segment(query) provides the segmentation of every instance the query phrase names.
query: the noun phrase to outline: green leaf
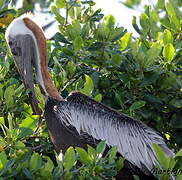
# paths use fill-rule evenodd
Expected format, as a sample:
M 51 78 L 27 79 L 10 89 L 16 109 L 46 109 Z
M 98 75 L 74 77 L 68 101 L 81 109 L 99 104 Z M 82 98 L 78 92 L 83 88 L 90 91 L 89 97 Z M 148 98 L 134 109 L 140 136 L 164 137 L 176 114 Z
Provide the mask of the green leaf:
M 39 117 L 40 116 L 34 115 L 33 116 L 25 118 L 26 119 L 23 119 L 22 123 L 20 123 L 19 127 L 22 128 L 28 128 L 32 129 L 36 127 L 37 126 L 35 126 L 37 121 Z
M 64 0 L 56 0 L 56 4 L 58 8 L 65 8 L 66 6 L 66 1 Z
M 73 61 L 69 61 L 66 66 L 66 70 L 67 70 L 71 78 L 75 73 L 76 69 L 76 66 L 74 62 Z
M 10 172 L 13 170 L 11 169 L 14 164 L 15 164 L 15 160 L 14 159 L 10 159 L 12 160 L 8 160 L 4 165 L 6 165 L 4 167 L 0 172 L 0 176 L 4 174 L 8 171 Z M 0 163 L 1 161 L 1 156 L 0 158 Z M 1 153 L 0 152 L 0 154 L 1 154 Z
M 123 157 L 119 157 L 119 158 L 116 162 L 116 167 L 118 173 L 124 166 L 124 158 Z
M 92 159 L 93 160 L 94 160 L 97 154 L 96 150 L 92 147 L 90 145 L 86 145 L 88 146 L 88 154 Z
M 8 109 L 12 108 L 14 104 L 13 95 L 14 97 L 14 91 L 15 93 L 13 86 L 8 86 L 5 91 L 4 93 L 4 97 L 6 100 L 6 102 Z
M 160 23 L 166 28 L 171 29 L 171 25 L 167 17 L 166 19 L 165 17 L 161 19 L 160 18 Z
M 167 43 L 172 43 L 173 41 L 172 35 L 170 31 L 166 29 L 165 30 L 163 35 L 163 39 L 164 45 L 169 44 Z
M 81 35 L 83 39 L 87 38 L 89 35 L 90 30 L 90 26 L 87 22 L 86 24 L 84 24 L 81 31 Z
M 79 158 L 80 162 L 86 165 L 92 164 L 91 163 L 92 161 L 88 154 L 83 148 L 77 147 L 75 148 L 78 154 L 79 154 Z
M 124 28 L 120 27 L 116 27 L 116 28 L 112 30 L 112 31 L 109 35 L 109 39 L 108 40 L 112 42 L 119 40 L 124 36 L 127 31 L 126 28 L 124 31 Z
M 89 76 L 85 74 L 85 79 L 84 88 L 80 91 L 83 93 L 89 96 L 91 96 L 91 94 L 94 88 L 94 85 L 92 80 Z
M 141 101 L 137 101 L 132 104 L 129 109 L 131 111 L 133 111 L 141 108 L 145 106 L 146 102 L 146 101 L 139 100 Z
M 65 170 L 69 171 L 74 165 L 76 162 L 76 157 L 75 152 L 73 148 L 74 147 L 69 147 L 66 151 L 64 158 L 64 161 L 63 165 L 65 169 Z
M 0 170 L 2 170 L 5 166 L 8 160 L 7 161 L 7 156 L 5 152 L 3 150 L 0 154 Z
M 51 6 L 51 12 L 56 16 L 56 20 L 62 25 L 64 25 L 65 19 L 64 17 L 60 15 L 58 7 L 57 9 L 56 6 Z
M 96 150 L 97 153 L 102 155 L 105 150 L 106 146 L 106 141 L 102 141 L 97 145 Z
M 149 66 L 154 64 L 158 57 L 161 51 L 162 47 L 162 43 L 160 41 L 158 42 L 154 42 L 151 47 L 147 52 L 145 57 L 145 61 L 144 65 L 145 63 L 145 68 L 148 68 Z
M 153 146 L 155 153 L 157 157 L 157 159 L 162 167 L 162 168 L 167 169 L 168 169 L 169 165 L 169 158 L 167 157 L 166 156 L 164 152 L 162 150 L 157 144 L 153 144 Z
M 112 57 L 112 63 L 115 65 L 119 66 L 121 64 L 122 60 L 121 56 L 118 54 L 113 54 Z
M 151 94 L 145 94 L 145 96 L 144 96 L 147 101 L 149 102 L 156 103 L 163 104 L 163 101 L 158 97 Z
M 3 89 L 4 85 L 2 84 L 0 84 L 0 98 L 3 98 L 4 97 L 4 93 Z M 1 74 L 1 73 L 0 72 L 0 74 Z
M 171 100 L 169 104 L 171 104 L 171 105 L 176 107 L 177 108 L 182 108 L 182 99 L 174 99 L 172 100 Z
M 75 54 L 80 50 L 83 44 L 83 40 L 82 40 L 81 36 L 77 36 L 74 40 L 73 42 L 73 46 Z
M 0 117 L 0 122 L 1 124 L 5 124 L 4 117 Z
M 82 31 L 81 26 L 78 20 L 74 20 L 71 25 L 70 23 L 67 27 L 67 33 L 69 37 L 73 40 L 78 37 L 80 36 Z
M 141 2 L 141 0 L 126 0 L 123 4 L 129 8 L 135 8 L 133 7 L 138 6 Z
M 180 19 L 178 19 L 175 9 L 173 5 L 173 3 L 171 3 L 170 1 L 166 3 L 165 6 L 166 9 L 170 20 L 170 22 L 174 30 L 175 29 L 176 31 L 180 31 Z
M 25 144 L 21 141 L 17 141 L 14 145 L 15 148 L 20 149 L 25 148 Z
M 32 170 L 36 170 L 40 169 L 42 164 L 42 160 L 39 154 L 37 153 L 33 153 L 33 155 L 31 157 L 29 165 L 31 171 Z
M 103 23 L 99 23 L 97 27 L 97 30 L 95 36 L 98 40 L 102 42 L 103 41 L 108 41 L 108 39 L 110 39 L 111 30 Z
M 109 158 L 109 164 L 111 164 L 115 162 L 115 160 L 118 148 L 117 150 L 117 146 L 113 146 L 109 151 L 108 153 L 109 155 L 108 160 Z
M 33 179 L 33 175 L 32 174 L 27 168 L 23 168 L 22 171 L 26 178 L 31 179 Z
M 137 175 L 133 175 L 134 179 L 135 180 L 140 180 L 139 176 Z
M 20 132 L 18 136 L 18 138 L 22 138 L 27 136 L 33 133 L 33 129 L 36 128 L 36 124 L 38 119 L 38 116 L 34 115 L 35 116 L 25 118 L 19 126 L 20 130 Z
M 109 15 L 105 17 L 105 22 L 106 26 L 110 29 L 114 29 L 115 23 L 116 21 L 114 17 L 115 16 Z
M 14 130 L 13 129 L 13 123 L 12 120 L 13 122 L 12 117 L 11 113 L 8 113 L 8 126 L 10 131 Z
M 172 18 L 172 16 L 176 16 L 176 13 L 172 3 L 171 4 L 169 0 L 166 4 L 165 2 L 165 7 L 170 17 L 171 16 Z
M 0 0 L 0 7 L 4 6 L 3 5 L 4 1 L 2 0 Z M 0 9 L 1 9 L 2 8 L 0 8 Z
M 51 177 L 52 171 L 53 171 L 54 165 L 51 159 L 47 156 L 45 157 L 47 161 L 41 169 L 41 171 L 40 171 L 42 176 L 45 177 Z
M 62 50 L 65 54 L 69 56 L 73 56 L 74 55 L 72 51 L 69 49 L 65 47 L 63 47 Z
M 96 3 L 94 1 L 90 0 L 84 0 L 86 1 L 81 1 L 82 4 L 89 4 L 90 6 L 94 6 Z
M 147 32 L 148 32 L 150 25 L 149 16 L 148 18 L 147 14 L 143 13 L 140 15 L 140 24 L 144 31 Z
M 181 156 L 182 158 L 182 149 L 181 149 L 176 153 L 176 157 L 179 156 Z
M 1 136 L 0 137 L 0 152 L 4 150 L 3 149 L 6 144 L 6 143 L 5 139 Z
M 61 33 L 57 32 L 54 36 L 54 37 L 56 40 L 57 41 L 62 42 L 67 44 L 71 44 L 70 43 Z
M 97 94 L 94 98 L 94 100 L 98 101 L 96 102 L 101 102 L 102 100 L 102 94 Z
M 159 20 L 158 14 L 157 11 L 153 9 L 153 10 L 150 11 L 150 21 L 152 25 L 154 25 L 153 23 L 158 23 L 158 20 Z M 152 23 L 152 22 L 154 22 Z M 152 29 L 152 27 L 151 28 Z M 156 25 L 156 24 L 155 25 Z
M 98 42 L 91 44 L 91 46 L 87 49 L 90 51 L 97 51 L 105 46 L 104 45 L 102 42 Z
M 165 7 L 165 0 L 158 0 L 157 3 L 157 7 L 161 9 L 164 9 Z
M 124 36 L 120 39 L 121 41 L 120 40 L 120 45 L 121 49 L 120 50 L 122 51 L 126 49 L 129 43 L 131 38 L 131 34 L 127 32 L 126 32 Z
M 132 25 L 136 32 L 141 35 L 142 33 L 138 25 L 137 26 L 136 18 L 137 17 L 133 16 L 132 23 Z
M 170 43 L 169 43 L 165 45 L 163 49 L 163 56 L 166 61 L 169 62 L 173 59 L 175 50 L 172 44 Z

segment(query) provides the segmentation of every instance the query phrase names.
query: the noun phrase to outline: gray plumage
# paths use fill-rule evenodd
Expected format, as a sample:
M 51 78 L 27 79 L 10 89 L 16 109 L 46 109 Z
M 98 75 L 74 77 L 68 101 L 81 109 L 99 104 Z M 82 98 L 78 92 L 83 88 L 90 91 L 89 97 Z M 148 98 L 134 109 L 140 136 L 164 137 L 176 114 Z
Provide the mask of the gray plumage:
M 107 144 L 111 146 L 117 145 L 118 149 L 118 152 L 130 162 L 137 167 L 146 174 L 152 171 L 157 162 L 155 154 L 153 148 L 153 144 L 157 144 L 165 151 L 168 156 L 173 156 L 173 152 L 169 149 L 167 147 L 162 137 L 158 133 L 141 122 L 133 119 L 125 115 L 121 114 L 106 106 L 93 100 L 90 98 L 78 92 L 75 92 L 68 96 L 66 100 L 61 101 L 57 101 L 54 106 L 53 111 L 56 117 L 65 128 L 69 131 L 69 129 L 74 127 L 79 136 L 86 138 L 85 134 L 90 136 L 97 140 L 106 140 Z

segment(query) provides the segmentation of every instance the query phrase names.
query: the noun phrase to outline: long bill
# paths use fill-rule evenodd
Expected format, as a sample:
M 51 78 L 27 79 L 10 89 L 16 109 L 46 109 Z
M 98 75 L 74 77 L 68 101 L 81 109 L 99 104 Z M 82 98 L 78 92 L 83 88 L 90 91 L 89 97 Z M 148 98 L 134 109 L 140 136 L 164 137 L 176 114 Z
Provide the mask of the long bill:
M 41 115 L 41 111 L 39 107 L 38 106 L 38 101 L 35 94 L 34 88 L 33 75 L 32 62 L 36 55 L 35 52 L 35 47 L 34 42 L 31 36 L 29 35 L 17 35 L 17 36 L 13 38 L 9 38 L 8 41 L 9 46 L 14 58 L 14 60 L 20 75 L 23 81 L 24 85 L 26 89 L 29 89 L 29 93 L 28 94 L 29 98 L 34 114 L 39 115 Z

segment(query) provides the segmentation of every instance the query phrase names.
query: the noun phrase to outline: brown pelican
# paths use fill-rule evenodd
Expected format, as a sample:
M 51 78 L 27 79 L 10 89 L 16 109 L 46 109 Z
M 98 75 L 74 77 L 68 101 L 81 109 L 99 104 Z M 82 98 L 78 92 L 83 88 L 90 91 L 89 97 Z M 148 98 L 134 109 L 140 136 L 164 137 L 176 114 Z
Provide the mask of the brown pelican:
M 15 62 L 26 87 L 30 88 L 34 94 L 33 88 L 32 67 L 35 67 L 35 72 L 36 80 L 39 85 L 41 92 L 46 99 L 45 106 L 45 116 L 51 140 L 57 150 L 65 150 L 70 146 L 76 146 L 85 147 L 87 144 L 94 145 L 101 140 L 105 140 L 108 146 L 108 147 L 116 145 L 118 148 L 118 153 L 125 157 L 128 162 L 139 169 L 145 174 L 147 174 L 152 171 L 157 162 L 156 156 L 153 148 L 153 144 L 157 144 L 169 156 L 173 156 L 173 152 L 167 147 L 162 137 L 154 130 L 139 121 L 117 112 L 114 110 L 102 104 L 79 92 L 73 92 L 65 99 L 61 96 L 56 88 L 55 88 L 48 72 L 48 68 L 46 60 L 46 39 L 42 30 L 28 15 L 24 15 L 12 21 L 6 31 L 5 38 L 14 57 Z M 32 103 L 35 105 L 36 102 Z

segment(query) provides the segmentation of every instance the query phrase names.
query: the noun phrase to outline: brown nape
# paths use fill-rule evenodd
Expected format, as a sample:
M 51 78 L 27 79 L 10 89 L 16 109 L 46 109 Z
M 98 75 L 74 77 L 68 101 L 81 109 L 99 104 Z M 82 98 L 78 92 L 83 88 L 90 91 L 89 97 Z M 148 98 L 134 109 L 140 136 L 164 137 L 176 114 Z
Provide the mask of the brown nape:
M 40 64 L 41 72 L 45 88 L 49 96 L 58 100 L 64 99 L 60 96 L 60 95 L 58 91 L 53 84 L 53 82 L 50 77 L 48 70 L 48 67 L 46 59 L 46 39 L 43 32 L 38 25 L 31 20 L 32 19 L 27 18 L 23 18 L 23 20 L 26 26 L 32 31 L 36 38 L 39 52 L 40 56 Z

